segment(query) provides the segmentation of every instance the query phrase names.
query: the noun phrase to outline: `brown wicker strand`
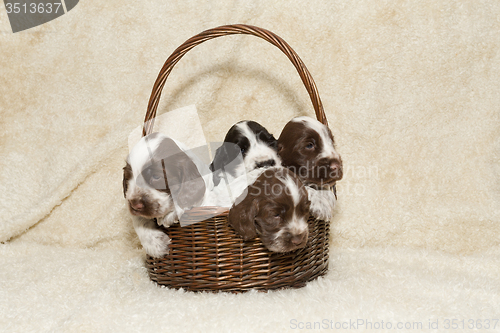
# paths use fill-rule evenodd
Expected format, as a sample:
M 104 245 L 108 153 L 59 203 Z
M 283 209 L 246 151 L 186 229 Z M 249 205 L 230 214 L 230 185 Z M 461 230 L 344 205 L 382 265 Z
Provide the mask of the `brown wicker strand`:
M 171 254 L 164 258 L 159 259 L 148 257 L 147 265 L 151 279 L 161 285 L 165 285 L 172 288 L 181 288 L 193 291 L 219 291 L 242 292 L 254 289 L 261 291 L 285 288 L 296 288 L 303 287 L 306 283 L 326 273 L 328 268 L 328 249 L 329 227 L 327 222 L 309 218 L 310 232 L 307 247 L 293 252 L 281 254 L 269 252 L 258 239 L 245 243 L 223 219 L 217 217 L 191 226 L 183 227 L 173 226 L 165 230 L 172 239 Z M 217 244 L 218 250 L 214 252 L 215 246 L 210 247 L 210 233 L 214 228 L 220 230 L 219 242 L 223 237 L 228 240 Z M 201 248 L 200 244 L 204 245 L 208 248 Z

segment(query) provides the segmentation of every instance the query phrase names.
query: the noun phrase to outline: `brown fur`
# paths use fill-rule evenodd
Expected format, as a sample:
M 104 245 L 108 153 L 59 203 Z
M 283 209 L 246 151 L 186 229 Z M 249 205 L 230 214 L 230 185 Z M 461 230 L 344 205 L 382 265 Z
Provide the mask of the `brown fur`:
M 282 164 L 297 174 L 306 185 L 312 184 L 321 186 L 324 185 L 331 185 L 342 178 L 343 174 L 342 167 L 342 160 L 340 158 L 319 157 L 325 145 L 331 143 L 325 143 L 317 132 L 302 122 L 290 121 L 284 128 L 278 140 L 278 153 L 282 160 Z M 333 136 L 328 128 L 328 134 L 333 144 Z
M 262 242 L 269 250 L 277 252 L 287 252 L 306 246 L 308 234 L 307 228 L 299 232 L 289 228 L 296 218 L 306 222 L 309 215 L 309 202 L 306 191 L 299 178 L 287 169 L 272 168 L 265 171 L 248 189 L 248 193 L 241 194 L 245 197 L 239 199 L 239 203 L 231 208 L 228 217 L 229 223 L 244 240 L 251 240 L 259 235 Z M 299 203 L 295 206 L 290 189 L 279 179 L 287 176 L 291 177 L 297 185 L 300 198 Z

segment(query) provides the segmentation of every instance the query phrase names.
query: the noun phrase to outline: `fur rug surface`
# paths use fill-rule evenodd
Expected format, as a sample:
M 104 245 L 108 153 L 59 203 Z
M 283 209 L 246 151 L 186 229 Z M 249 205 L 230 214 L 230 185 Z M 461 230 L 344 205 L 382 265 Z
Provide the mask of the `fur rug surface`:
M 195 0 L 127 2 L 111 0 L 102 2 L 81 1 L 70 12 L 50 22 L 22 32 L 12 33 L 6 11 L 0 9 L 0 332 L 177 332 L 394 331 L 399 323 L 404 331 L 421 322 L 421 331 L 446 331 L 455 322 L 462 331 L 473 330 L 500 331 L 500 11 L 500 2 L 493 0 L 431 0 L 409 1 L 348 0 L 206 1 Z M 237 23 L 255 25 L 272 31 L 288 42 L 305 62 L 315 81 L 344 164 L 344 178 L 338 185 L 339 201 L 331 224 L 330 273 L 300 289 L 265 293 L 223 294 L 194 293 L 160 288 L 150 282 L 144 267 L 145 256 L 132 227 L 122 191 L 122 171 L 134 128 L 142 124 L 154 81 L 165 60 L 183 41 L 208 28 Z M 182 124 L 166 123 L 181 133 L 202 132 L 206 142 L 221 142 L 230 126 L 241 119 L 257 120 L 277 136 L 288 120 L 297 115 L 315 116 L 309 97 L 292 64 L 277 48 L 254 36 L 226 36 L 205 42 L 193 49 L 176 65 L 165 85 L 158 112 L 162 114 L 195 105 L 201 126 L 190 117 Z

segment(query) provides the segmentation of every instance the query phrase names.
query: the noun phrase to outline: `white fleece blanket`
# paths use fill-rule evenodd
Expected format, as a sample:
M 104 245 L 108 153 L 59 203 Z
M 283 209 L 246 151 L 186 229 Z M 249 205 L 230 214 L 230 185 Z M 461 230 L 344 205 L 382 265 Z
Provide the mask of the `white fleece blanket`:
M 82 1 L 68 13 L 43 25 L 13 35 L 5 10 L 0 11 L 0 332 L 28 332 L 203 331 L 207 332 L 334 331 L 445 331 L 453 325 L 459 330 L 500 331 L 500 236 L 500 2 L 465 0 L 380 1 L 376 0 L 264 1 L 125 1 L 111 0 L 103 2 Z M 345 166 L 345 177 L 338 185 L 339 202 L 332 225 L 330 273 L 301 289 L 239 295 L 194 293 L 159 288 L 149 281 L 144 265 L 144 255 L 133 230 L 123 199 L 121 182 L 129 135 L 143 120 L 151 88 L 164 61 L 186 39 L 206 29 L 230 23 L 252 24 L 273 31 L 285 39 L 298 53 L 314 77 Z M 229 126 L 242 119 L 257 120 L 278 136 L 284 124 L 293 116 L 314 114 L 307 94 L 293 66 L 278 49 L 253 36 L 228 36 L 209 41 L 190 51 L 174 69 L 165 86 L 159 114 L 196 104 L 207 142 L 221 141 Z

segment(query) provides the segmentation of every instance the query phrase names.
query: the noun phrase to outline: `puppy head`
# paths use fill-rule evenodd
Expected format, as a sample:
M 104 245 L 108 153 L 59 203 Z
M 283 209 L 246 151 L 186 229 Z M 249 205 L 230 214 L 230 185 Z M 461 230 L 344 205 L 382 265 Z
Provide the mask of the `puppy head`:
M 257 168 L 277 166 L 281 165 L 277 152 L 277 140 L 261 125 L 253 121 L 240 121 L 231 127 L 226 135 L 223 145 L 216 150 L 214 160 L 210 167 L 212 171 L 218 170 L 223 168 L 234 177 L 237 177 L 247 172 L 247 173 Z M 237 156 L 241 156 L 241 160 L 237 161 Z
M 307 192 L 298 177 L 287 169 L 271 168 L 262 173 L 253 185 L 249 186 L 247 195 L 238 204 L 231 207 L 228 217 L 228 222 L 244 240 L 250 240 L 259 235 L 262 242 L 271 252 L 289 252 L 303 247 L 307 244 L 308 232 L 309 203 Z
M 340 156 L 335 150 L 333 136 L 329 128 L 318 121 L 309 117 L 297 117 L 288 122 L 284 128 L 278 140 L 278 152 L 284 166 L 295 172 L 306 185 L 329 186 L 342 178 L 343 174 L 342 161 Z
M 199 203 L 202 199 L 205 192 L 205 184 L 194 163 L 184 151 L 171 139 L 158 133 L 154 133 L 141 139 L 132 150 L 127 158 L 127 163 L 124 169 L 123 188 L 131 214 L 148 218 L 162 217 L 176 209 L 186 210 Z

